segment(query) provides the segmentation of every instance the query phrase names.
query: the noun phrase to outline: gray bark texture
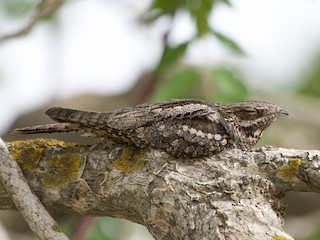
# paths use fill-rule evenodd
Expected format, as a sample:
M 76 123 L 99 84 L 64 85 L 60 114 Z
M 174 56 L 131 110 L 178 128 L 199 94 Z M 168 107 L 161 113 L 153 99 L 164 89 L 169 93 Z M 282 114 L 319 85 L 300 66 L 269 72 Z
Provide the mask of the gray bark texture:
M 29 226 L 39 239 L 46 239 L 67 240 L 68 238 L 62 231 L 60 227 L 51 216 L 31 190 L 20 168 L 17 163 L 12 157 L 1 138 L 0 139 L 0 179 L 7 192 L 17 208 L 28 224 Z
M 48 139 L 36 139 L 6 143 L 12 155 L 19 164 L 29 185 L 48 211 L 99 216 L 109 216 L 126 219 L 146 226 L 155 239 L 197 239 L 293 239 L 283 229 L 283 215 L 285 211 L 284 196 L 287 191 L 297 191 L 320 192 L 320 150 L 299 150 L 268 147 L 264 147 L 247 152 L 236 149 L 228 151 L 203 159 L 177 159 L 157 150 L 143 150 L 127 145 L 103 142 L 93 146 L 85 146 Z M 15 209 L 14 205 L 2 186 L 0 186 L 0 209 Z

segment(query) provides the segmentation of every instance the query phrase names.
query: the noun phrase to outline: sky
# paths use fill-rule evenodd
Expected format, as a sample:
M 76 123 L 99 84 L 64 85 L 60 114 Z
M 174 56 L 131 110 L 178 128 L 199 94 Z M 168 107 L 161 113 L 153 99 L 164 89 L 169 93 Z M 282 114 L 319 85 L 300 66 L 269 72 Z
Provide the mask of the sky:
M 3 113 L 0 119 L 0 133 L 4 133 L 18 115 L 44 105 L 54 98 L 67 98 L 81 93 L 118 94 L 130 89 L 139 75 L 156 64 L 161 54 L 161 36 L 171 23 L 166 19 L 160 19 L 152 27 L 142 26 L 136 22 L 138 16 L 144 12 L 150 0 L 124 0 L 120 1 L 90 0 L 68 1 L 58 13 L 55 24 L 40 23 L 26 36 L 0 43 L 0 107 Z M 262 88 L 272 88 L 273 86 L 289 84 L 294 85 L 299 83 L 299 77 L 306 71 L 314 53 L 318 48 L 320 40 L 320 1 L 284 0 L 248 0 L 244 1 L 232 0 L 232 7 L 221 5 L 213 13 L 210 21 L 215 28 L 235 40 L 248 54 L 245 58 L 235 57 L 213 38 L 207 37 L 195 43 L 188 51 L 184 61 L 190 64 L 201 66 L 214 66 L 226 63 L 241 67 L 248 82 L 254 86 Z M 170 44 L 176 44 L 189 38 L 195 31 L 189 16 L 183 12 L 179 12 L 173 24 L 170 39 Z M 0 34 L 20 24 L 11 22 L 0 15 Z

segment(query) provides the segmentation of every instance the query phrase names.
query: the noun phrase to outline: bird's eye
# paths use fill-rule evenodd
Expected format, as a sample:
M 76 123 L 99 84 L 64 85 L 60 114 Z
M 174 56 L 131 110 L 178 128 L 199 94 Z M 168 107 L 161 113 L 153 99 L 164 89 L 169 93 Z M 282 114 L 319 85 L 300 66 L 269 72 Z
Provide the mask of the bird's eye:
M 254 114 L 257 112 L 253 109 L 247 109 L 244 111 L 248 114 Z

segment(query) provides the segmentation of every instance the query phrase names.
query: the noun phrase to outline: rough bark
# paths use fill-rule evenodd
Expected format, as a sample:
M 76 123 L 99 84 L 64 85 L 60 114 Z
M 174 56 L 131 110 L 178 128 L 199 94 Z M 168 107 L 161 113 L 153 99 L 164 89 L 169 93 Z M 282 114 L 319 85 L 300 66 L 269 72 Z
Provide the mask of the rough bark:
M 33 140 L 12 142 L 7 144 L 11 153 L 22 169 L 29 185 L 49 211 L 124 218 L 145 225 L 156 239 L 292 239 L 283 229 L 283 216 L 285 209 L 283 198 L 287 191 L 299 191 L 320 192 L 320 150 L 300 150 L 266 147 L 246 152 L 237 149 L 221 153 L 205 159 L 176 159 L 156 150 L 140 150 L 127 145 L 101 143 L 93 147 L 79 145 L 52 140 L 37 139 Z M 0 209 L 13 209 L 14 205 L 0 185 Z
M 1 182 L 17 208 L 31 228 L 38 237 L 40 239 L 51 239 L 64 240 L 69 239 L 64 234 L 59 226 L 46 210 L 39 200 L 33 193 L 28 185 L 27 181 L 24 177 L 22 172 L 16 161 L 11 156 L 1 138 L 0 139 L 0 178 Z

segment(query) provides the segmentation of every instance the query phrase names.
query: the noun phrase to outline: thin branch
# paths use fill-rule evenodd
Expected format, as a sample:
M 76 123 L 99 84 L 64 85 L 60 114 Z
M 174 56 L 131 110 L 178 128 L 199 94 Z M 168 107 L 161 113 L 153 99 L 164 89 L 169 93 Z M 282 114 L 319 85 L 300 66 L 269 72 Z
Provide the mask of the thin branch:
M 26 34 L 30 32 L 33 28 L 40 20 L 50 16 L 54 14 L 63 4 L 66 0 L 43 0 L 35 7 L 35 11 L 28 21 L 24 26 L 17 30 L 13 32 L 1 35 L 0 36 L 0 42 L 3 42 L 10 39 L 25 35 Z
M 24 177 L 22 172 L 16 161 L 11 156 L 2 140 L 0 138 L 0 175 L 1 181 L 7 192 L 10 196 L 15 205 L 26 221 L 35 234 L 41 239 L 68 239 L 62 232 L 60 227 L 50 215 L 47 211 L 43 206 L 39 200 L 32 192 L 28 185 L 27 181 Z

